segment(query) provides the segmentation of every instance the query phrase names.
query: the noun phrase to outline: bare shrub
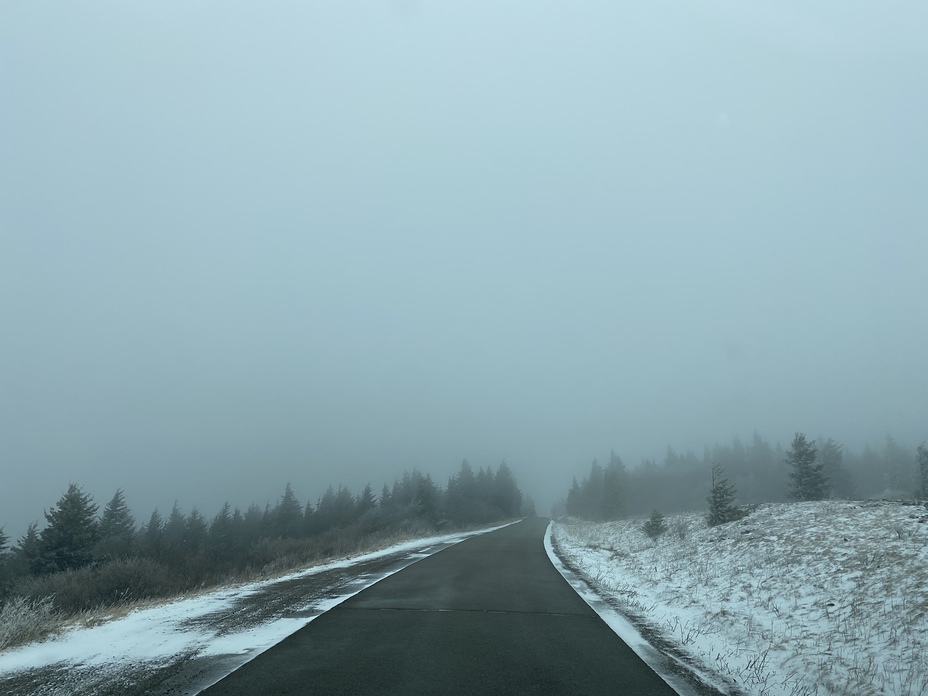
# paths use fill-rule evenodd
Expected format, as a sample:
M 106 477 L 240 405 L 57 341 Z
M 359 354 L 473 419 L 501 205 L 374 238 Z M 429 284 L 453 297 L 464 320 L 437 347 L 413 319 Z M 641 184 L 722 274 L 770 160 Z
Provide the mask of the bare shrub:
M 150 559 L 135 558 L 112 561 L 106 564 L 24 579 L 16 588 L 16 593 L 31 601 L 38 601 L 43 598 L 52 598 L 55 609 L 67 614 L 138 600 L 171 596 L 186 589 L 180 579 L 173 575 L 161 564 Z
M 57 617 L 52 605 L 52 597 L 47 597 L 37 600 L 31 600 L 24 597 L 14 597 L 5 603 L 0 611 L 0 650 L 7 648 L 42 639 L 55 630 L 58 625 Z

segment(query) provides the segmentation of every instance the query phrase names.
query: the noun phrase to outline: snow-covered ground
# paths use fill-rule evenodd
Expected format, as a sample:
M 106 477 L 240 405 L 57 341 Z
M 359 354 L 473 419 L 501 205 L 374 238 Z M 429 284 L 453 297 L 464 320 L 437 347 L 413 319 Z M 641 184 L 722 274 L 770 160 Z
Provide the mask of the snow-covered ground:
M 596 523 L 566 521 L 553 524 L 551 537 L 557 553 L 653 641 L 668 643 L 676 658 L 693 666 L 728 694 L 777 695 L 839 694 L 851 696 L 928 694 L 928 509 L 891 502 L 827 502 L 763 505 L 743 520 L 709 529 L 701 513 L 667 517 L 669 531 L 654 542 L 641 533 L 642 520 Z
M 135 610 L 124 616 L 89 627 L 75 625 L 48 640 L 0 652 L 0 690 L 4 693 L 53 694 L 78 693 L 125 693 L 155 688 L 155 692 L 196 693 L 301 628 L 317 616 L 383 578 L 424 557 L 485 530 L 413 540 L 374 552 L 314 567 L 276 579 L 233 586 L 182 599 Z

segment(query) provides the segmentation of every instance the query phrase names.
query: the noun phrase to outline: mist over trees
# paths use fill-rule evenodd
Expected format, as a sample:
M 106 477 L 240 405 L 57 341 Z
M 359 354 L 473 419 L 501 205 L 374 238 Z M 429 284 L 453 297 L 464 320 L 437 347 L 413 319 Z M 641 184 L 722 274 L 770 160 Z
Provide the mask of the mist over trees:
M 419 470 L 407 471 L 376 497 L 370 483 L 357 495 L 344 486 L 330 487 L 314 502 L 302 503 L 289 482 L 276 502 L 261 507 L 253 503 L 245 511 L 226 502 L 214 516 L 205 516 L 195 505 L 186 515 L 175 502 L 166 519 L 156 508 L 138 528 L 122 489 L 118 489 L 100 513 L 93 499 L 74 482 L 46 513 L 44 529 L 34 522 L 12 548 L 6 534 L 0 528 L 0 603 L 14 595 L 37 599 L 53 596 L 57 609 L 76 611 L 118 601 L 166 596 L 240 576 L 251 576 L 306 565 L 318 558 L 347 553 L 395 538 L 485 524 L 534 512 L 522 494 L 508 465 L 504 461 L 496 469 L 474 468 L 465 460 L 444 488 Z
M 749 442 L 735 437 L 730 444 L 717 444 L 705 448 L 701 456 L 691 452 L 680 453 L 669 446 L 662 461 L 646 458 L 636 467 L 626 467 L 614 451 L 605 469 L 594 460 L 588 472 L 581 478 L 574 477 L 562 505 L 562 513 L 591 520 L 606 520 L 624 517 L 646 517 L 653 509 L 668 513 L 701 510 L 713 505 L 713 498 L 724 516 L 740 506 L 795 500 L 890 498 L 928 498 L 928 451 L 922 443 L 914 453 L 887 436 L 880 447 L 869 445 L 855 453 L 831 438 L 810 439 L 798 432 L 786 451 L 779 443 L 773 445 L 756 432 Z

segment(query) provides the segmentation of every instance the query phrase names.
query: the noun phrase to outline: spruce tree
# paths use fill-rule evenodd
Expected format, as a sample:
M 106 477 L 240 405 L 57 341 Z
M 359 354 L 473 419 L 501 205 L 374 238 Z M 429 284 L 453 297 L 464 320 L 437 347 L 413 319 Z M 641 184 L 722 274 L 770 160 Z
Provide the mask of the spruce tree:
M 135 521 L 125 502 L 123 490 L 118 488 L 113 497 L 106 506 L 100 520 L 99 531 L 99 540 L 97 545 L 96 554 L 98 558 L 106 559 L 127 556 L 130 552 L 135 532 Z
M 5 533 L 2 527 L 0 527 L 0 605 L 2 605 L 3 599 L 8 589 L 10 576 L 8 558 L 9 554 L 7 552 L 8 537 Z
M 794 500 L 803 501 L 813 501 L 825 499 L 827 492 L 827 480 L 822 470 L 822 463 L 816 459 L 816 449 L 814 441 L 808 441 L 803 433 L 797 433 L 792 441 L 791 448 L 787 451 L 785 460 L 792 468 L 789 474 L 791 480 L 789 494 Z
M 273 519 L 274 535 L 283 538 L 294 538 L 300 536 L 303 531 L 303 508 L 293 492 L 291 484 L 287 482 L 284 493 L 273 512 Z
M 742 510 L 734 504 L 736 493 L 735 488 L 725 476 L 723 467 L 716 462 L 712 469 L 712 485 L 710 494 L 707 498 L 709 509 L 707 520 L 709 526 L 715 526 L 739 519 L 744 516 Z
M 163 531 L 163 522 L 157 507 L 152 513 L 148 523 L 144 527 L 140 535 L 145 554 L 152 558 L 160 558 L 162 551 Z
M 376 500 L 369 482 L 355 500 L 355 506 L 358 517 L 363 516 L 371 510 L 375 508 L 376 504 Z
M 657 509 L 653 509 L 648 521 L 642 526 L 642 530 L 650 539 L 656 539 L 667 531 L 667 526 L 665 522 L 664 517 Z
M 41 572 L 41 542 L 38 530 L 38 523 L 35 520 L 28 525 L 26 533 L 18 540 L 17 546 L 14 550 L 14 562 L 17 568 L 17 572 L 23 574 L 37 574 Z
M 843 445 L 828 437 L 821 446 L 817 454 L 817 459 L 821 462 L 823 474 L 827 481 L 827 485 L 833 496 L 848 499 L 854 496 L 854 488 L 850 474 L 843 464 Z
M 208 540 L 208 524 L 204 516 L 194 507 L 186 520 L 184 538 L 184 554 L 189 557 L 198 553 L 206 547 Z
M 625 493 L 627 485 L 627 471 L 624 464 L 616 454 L 612 451 L 609 463 L 603 474 L 603 489 L 601 503 L 601 512 L 600 517 L 605 520 L 615 520 L 624 517 L 625 511 Z
M 917 447 L 916 456 L 916 463 L 917 469 L 916 473 L 919 486 L 915 496 L 921 499 L 928 499 L 928 450 L 924 442 Z
M 582 496 L 582 491 L 575 475 L 572 480 L 572 484 L 567 495 L 566 503 L 567 515 L 574 517 L 580 517 L 582 509 L 582 504 L 581 500 Z
M 522 500 L 522 494 L 517 485 L 510 469 L 504 460 L 498 467 L 494 480 L 494 490 L 492 500 L 493 504 L 500 510 L 503 518 L 510 518 L 518 515 Z
M 227 501 L 223 506 L 218 514 L 214 518 L 209 528 L 208 547 L 217 559 L 226 559 L 232 551 L 234 547 L 234 538 L 233 519 L 231 511 L 231 507 Z
M 171 513 L 163 526 L 163 530 L 161 536 L 163 552 L 171 563 L 179 563 L 184 553 L 184 541 L 186 533 L 186 523 L 185 518 L 179 507 L 175 500 Z
M 71 483 L 68 489 L 53 508 L 45 513 L 48 526 L 40 533 L 40 567 L 43 572 L 53 572 L 78 568 L 92 563 L 94 548 L 98 540 L 99 531 L 96 518 L 97 506 L 89 495 L 85 493 L 75 484 Z

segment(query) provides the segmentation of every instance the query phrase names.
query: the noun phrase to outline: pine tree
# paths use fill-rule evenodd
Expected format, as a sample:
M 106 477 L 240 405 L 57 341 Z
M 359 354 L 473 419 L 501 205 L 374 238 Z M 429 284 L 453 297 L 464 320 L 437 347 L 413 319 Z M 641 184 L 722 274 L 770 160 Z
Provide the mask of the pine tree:
M 184 551 L 185 555 L 190 556 L 195 555 L 206 546 L 208 539 L 208 523 L 202 514 L 194 507 L 186 520 L 184 539 Z
M 368 483 L 357 497 L 355 501 L 355 506 L 358 517 L 360 517 L 366 514 L 376 506 L 376 500 L 372 491 L 371 483 Z
M 340 485 L 333 501 L 333 524 L 336 526 L 346 526 L 352 523 L 356 519 L 355 514 L 355 505 L 354 498 L 348 488 Z
M 28 574 L 37 574 L 41 572 L 41 542 L 38 530 L 38 523 L 34 521 L 28 525 L 26 533 L 18 540 L 17 546 L 14 550 L 14 562 L 17 568 L 17 573 Z
M 584 481 L 581 488 L 580 517 L 591 520 L 602 520 L 604 485 L 604 470 L 598 463 L 598 461 L 594 459 L 591 465 L 590 474 Z
M 3 599 L 7 592 L 10 581 L 10 576 L 8 558 L 7 545 L 9 540 L 2 527 L 0 527 L 0 606 L 2 606 Z
M 707 518 L 709 526 L 715 526 L 742 518 L 744 514 L 742 510 L 734 504 L 736 493 L 735 488 L 724 475 L 724 469 L 716 462 L 712 469 L 712 488 L 708 497 L 709 511 Z
M 150 517 L 149 522 L 145 525 L 140 534 L 141 541 L 145 554 L 152 558 L 159 558 L 162 552 L 163 528 L 163 522 L 160 514 L 156 507 Z
M 511 518 L 518 515 L 522 499 L 522 494 L 517 485 L 510 469 L 504 460 L 499 466 L 494 479 L 494 490 L 492 502 L 501 512 L 504 518 Z
M 217 559 L 223 559 L 227 558 L 234 548 L 233 529 L 233 519 L 230 504 L 226 502 L 215 517 L 209 527 L 208 544 L 209 549 Z
M 917 469 L 916 473 L 919 486 L 915 496 L 922 499 L 928 498 L 928 450 L 924 442 L 916 449 L 916 463 Z
M 575 475 L 572 480 L 572 484 L 567 495 L 566 503 L 567 515 L 574 517 L 579 517 L 582 510 L 582 504 L 581 500 L 582 496 L 582 491 Z
M 186 525 L 185 518 L 180 509 L 176 501 L 168 518 L 163 527 L 162 540 L 162 545 L 163 551 L 172 563 L 179 563 L 184 553 L 184 541 L 186 530 Z
M 303 530 L 303 510 L 291 487 L 287 482 L 284 493 L 273 512 L 273 519 L 274 535 L 283 538 L 294 538 L 300 536 Z
M 830 491 L 832 496 L 848 499 L 854 497 L 854 486 L 850 474 L 843 464 L 843 445 L 830 438 L 827 438 L 816 455 L 822 466 L 822 473 L 827 481 L 827 487 Z
M 40 533 L 41 551 L 40 550 L 42 572 L 53 572 L 79 568 L 93 562 L 93 551 L 98 539 L 99 530 L 96 518 L 97 506 L 89 495 L 83 492 L 77 485 L 72 483 L 66 492 L 52 509 L 44 513 L 48 526 Z
M 650 539 L 656 539 L 667 531 L 667 526 L 665 522 L 664 517 L 657 509 L 653 509 L 648 521 L 642 526 L 642 530 Z
M 627 471 L 623 462 L 613 451 L 610 456 L 610 461 L 603 474 L 603 486 L 600 517 L 605 520 L 616 520 L 625 516 L 625 493 L 628 479 Z
M 789 475 L 791 480 L 789 495 L 795 500 L 802 501 L 812 501 L 825 499 L 827 492 L 827 480 L 822 470 L 822 463 L 816 459 L 815 441 L 807 441 L 804 434 L 798 432 L 792 441 L 791 448 L 787 451 L 785 460 L 792 468 Z
M 127 556 L 130 552 L 135 532 L 135 521 L 125 502 L 124 495 L 122 489 L 118 489 L 105 508 L 100 520 L 99 531 L 99 539 L 96 550 L 97 558 L 106 559 Z

